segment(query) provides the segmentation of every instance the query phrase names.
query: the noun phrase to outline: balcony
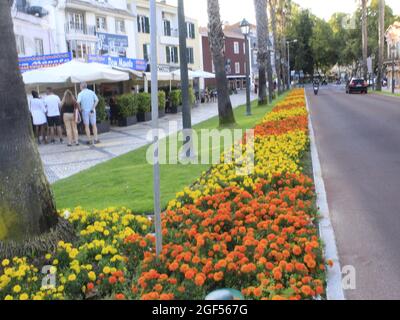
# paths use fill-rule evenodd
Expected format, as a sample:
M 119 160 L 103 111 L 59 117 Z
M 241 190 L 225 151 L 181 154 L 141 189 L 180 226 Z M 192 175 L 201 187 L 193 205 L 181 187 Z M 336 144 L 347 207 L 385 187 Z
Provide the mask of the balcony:
M 96 27 L 94 26 L 90 26 L 83 23 L 75 23 L 71 22 L 65 24 L 65 31 L 67 35 L 72 36 L 78 35 L 83 36 L 81 35 L 85 36 L 96 37 Z
M 179 33 L 177 29 L 171 29 L 170 35 L 165 35 L 165 33 L 164 32 L 162 36 L 160 36 L 160 43 L 164 45 L 171 45 L 178 46 L 179 44 Z

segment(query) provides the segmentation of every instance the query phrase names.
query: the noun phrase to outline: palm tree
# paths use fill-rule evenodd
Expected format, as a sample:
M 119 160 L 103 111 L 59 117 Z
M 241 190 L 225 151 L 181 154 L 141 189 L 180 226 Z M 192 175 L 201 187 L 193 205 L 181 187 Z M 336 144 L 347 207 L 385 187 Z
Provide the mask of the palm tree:
M 209 22 L 208 26 L 209 30 L 209 40 L 212 53 L 213 61 L 215 68 L 216 80 L 218 95 L 218 103 L 219 121 L 220 125 L 235 124 L 235 119 L 229 94 L 228 83 L 225 67 L 225 54 L 224 50 L 225 38 L 221 22 L 219 0 L 207 0 L 208 8 L 208 14 Z
M 362 70 L 364 79 L 366 80 L 368 76 L 368 68 L 367 64 L 368 54 L 368 25 L 367 8 L 367 4 L 368 0 L 361 0 L 362 14 L 362 47 L 363 65 Z
M 381 91 L 382 89 L 383 64 L 384 60 L 385 35 L 385 0 L 379 0 L 379 41 L 378 62 L 378 66 L 377 79 L 376 90 Z
M 273 37 L 274 48 L 275 54 L 275 72 L 277 76 L 277 84 L 278 94 L 280 94 L 282 90 L 281 89 L 281 56 L 280 45 L 277 32 L 276 12 L 277 10 L 277 0 L 269 0 L 269 9 L 271 18 L 271 22 Z
M 41 161 L 34 139 L 24 86 L 18 65 L 17 53 L 10 8 L 12 1 L 0 1 L 0 55 L 1 59 L 0 72 L 0 177 L 0 259 L 16 255 L 24 255 L 28 253 L 44 252 L 53 248 L 60 239 L 71 239 L 72 231 L 66 220 L 59 218 L 52 197 L 49 185 L 44 173 Z

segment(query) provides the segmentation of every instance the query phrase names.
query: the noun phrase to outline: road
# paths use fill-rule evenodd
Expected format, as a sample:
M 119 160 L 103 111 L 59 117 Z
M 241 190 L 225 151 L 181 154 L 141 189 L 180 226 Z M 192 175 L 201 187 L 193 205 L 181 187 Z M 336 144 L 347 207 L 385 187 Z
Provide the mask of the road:
M 346 95 L 343 87 L 323 87 L 317 97 L 311 90 L 307 90 L 311 113 L 324 180 L 326 188 L 331 217 L 335 232 L 340 259 L 342 266 L 354 266 L 356 270 L 356 290 L 346 290 L 345 294 L 347 299 L 400 299 L 400 102 L 399 98 L 376 95 Z

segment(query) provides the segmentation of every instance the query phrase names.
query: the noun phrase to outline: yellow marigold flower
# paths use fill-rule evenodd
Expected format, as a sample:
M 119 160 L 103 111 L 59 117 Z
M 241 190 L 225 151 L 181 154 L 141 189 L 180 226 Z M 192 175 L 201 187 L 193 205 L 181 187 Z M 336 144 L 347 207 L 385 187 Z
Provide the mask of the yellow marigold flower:
M 103 273 L 106 274 L 110 274 L 111 272 L 111 271 L 110 267 L 104 267 L 103 269 Z
M 4 299 L 5 300 L 14 300 L 14 299 L 11 295 L 7 295 Z
M 94 281 L 96 280 L 96 274 L 92 271 L 88 273 L 88 276 L 89 280 Z
M 49 260 L 52 258 L 52 255 L 50 254 L 46 254 L 45 257 L 48 261 Z
M 20 285 L 15 285 L 13 288 L 13 292 L 17 293 L 21 292 L 21 288 L 22 289 Z
M 97 261 L 100 261 L 102 259 L 102 255 L 99 254 L 95 256 L 95 260 Z
M 68 281 L 72 282 L 76 280 L 76 275 L 74 274 L 72 274 L 68 276 Z
M 9 265 L 10 263 L 11 262 L 7 259 L 6 259 L 2 261 L 2 266 L 5 267 Z
M 24 293 L 19 296 L 19 300 L 28 300 L 29 299 L 29 295 L 25 293 Z

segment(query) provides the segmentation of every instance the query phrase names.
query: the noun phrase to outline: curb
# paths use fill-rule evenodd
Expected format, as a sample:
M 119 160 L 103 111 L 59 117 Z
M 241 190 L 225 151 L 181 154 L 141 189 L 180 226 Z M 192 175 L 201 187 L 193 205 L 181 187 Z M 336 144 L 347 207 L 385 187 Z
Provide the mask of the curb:
M 342 285 L 342 275 L 340 262 L 336 242 L 333 226 L 331 222 L 330 215 L 325 186 L 324 182 L 314 133 L 308 99 L 308 98 L 305 92 L 306 105 L 309 115 L 309 131 L 314 180 L 317 197 L 317 206 L 319 209 L 320 217 L 319 225 L 320 237 L 325 245 L 324 249 L 325 259 L 333 261 L 333 267 L 328 267 L 327 272 L 327 300 L 345 300 L 345 297 Z

